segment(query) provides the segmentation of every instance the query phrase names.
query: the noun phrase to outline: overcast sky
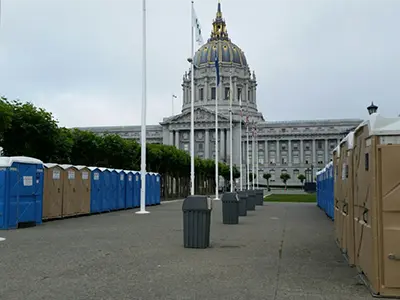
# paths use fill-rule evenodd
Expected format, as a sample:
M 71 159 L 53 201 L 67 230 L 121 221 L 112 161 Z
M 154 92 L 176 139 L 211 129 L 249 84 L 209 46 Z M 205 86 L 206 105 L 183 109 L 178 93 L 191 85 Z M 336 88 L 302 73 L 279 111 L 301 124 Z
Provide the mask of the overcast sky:
M 258 82 L 257 98 L 259 109 L 267 120 L 319 119 L 330 118 L 363 118 L 367 116 L 366 107 L 373 101 L 378 105 L 381 113 L 392 116 L 400 114 L 400 0 L 222 0 L 222 10 L 231 40 L 244 50 L 251 69 L 255 70 Z M 127 125 L 141 123 L 142 0 L 1 0 L 2 12 L 0 31 L 0 95 L 31 102 L 52 112 L 63 126 Z M 181 82 L 183 73 L 189 68 L 186 59 L 190 54 L 190 0 L 147 0 L 148 11 L 147 16 L 148 124 L 156 124 L 171 113 L 171 94 L 178 94 L 174 112 L 180 111 L 182 96 Z M 203 29 L 203 39 L 209 38 L 212 20 L 215 16 L 217 0 L 196 0 L 195 7 Z

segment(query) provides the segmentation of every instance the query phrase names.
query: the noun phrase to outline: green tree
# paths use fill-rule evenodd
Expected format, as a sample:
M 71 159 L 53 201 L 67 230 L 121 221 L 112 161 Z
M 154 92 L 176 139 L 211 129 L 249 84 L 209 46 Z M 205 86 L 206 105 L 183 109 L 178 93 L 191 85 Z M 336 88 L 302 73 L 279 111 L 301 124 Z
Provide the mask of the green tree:
M 250 180 L 251 183 L 253 180 L 253 173 L 251 172 L 249 172 Z M 257 174 L 254 174 L 254 179 L 258 178 L 257 177 Z
M 57 139 L 59 132 L 57 124 L 51 113 L 36 107 L 30 103 L 23 103 L 16 101 L 10 103 L 12 110 L 11 120 L 3 133 L 2 142 L 4 150 L 4 154 L 7 156 L 16 156 L 23 155 L 37 158 L 47 162 L 52 160 L 56 153 L 57 145 Z M 6 109 L 9 113 L 11 112 Z
M 13 109 L 12 105 L 8 102 L 6 98 L 0 97 L 0 146 L 2 145 L 5 131 L 8 130 L 11 125 L 13 110 Z
M 299 182 L 300 180 L 303 185 L 303 181 L 304 182 L 306 178 L 304 174 L 299 174 L 297 178 L 298 178 Z
M 268 190 L 270 190 L 269 183 L 269 181 L 272 175 L 269 173 L 264 173 L 263 176 L 264 180 L 265 178 L 267 182 L 267 186 Z
M 287 189 L 287 181 L 292 177 L 287 173 L 282 173 L 280 176 L 280 178 L 283 182 L 285 185 L 285 189 Z

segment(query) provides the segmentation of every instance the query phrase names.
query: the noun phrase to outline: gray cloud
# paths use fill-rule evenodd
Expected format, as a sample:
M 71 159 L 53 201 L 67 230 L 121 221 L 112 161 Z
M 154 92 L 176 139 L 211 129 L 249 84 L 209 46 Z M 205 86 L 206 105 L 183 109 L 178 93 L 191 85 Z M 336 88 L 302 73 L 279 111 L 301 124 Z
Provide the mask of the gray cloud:
M 267 120 L 313 119 L 318 118 L 362 118 L 366 116 L 365 107 L 372 101 L 379 105 L 383 114 L 392 115 L 400 113 L 398 81 L 400 77 L 400 42 L 397 38 L 397 31 L 400 26 L 400 1 L 394 0 L 273 0 L 222 1 L 222 7 L 231 39 L 245 51 L 249 64 L 256 72 L 258 83 L 258 105 Z M 2 17 L 0 29 L 0 94 L 32 102 L 53 112 L 62 125 L 75 126 L 140 124 L 141 96 L 141 0 L 2 0 Z M 155 124 L 171 114 L 171 94 L 177 94 L 175 113 L 180 107 L 182 94 L 181 79 L 188 66 L 186 59 L 190 54 L 190 0 L 147 0 L 148 10 L 147 44 L 148 100 L 148 123 Z M 208 38 L 216 9 L 216 0 L 199 0 L 194 4 L 203 29 L 203 38 Z

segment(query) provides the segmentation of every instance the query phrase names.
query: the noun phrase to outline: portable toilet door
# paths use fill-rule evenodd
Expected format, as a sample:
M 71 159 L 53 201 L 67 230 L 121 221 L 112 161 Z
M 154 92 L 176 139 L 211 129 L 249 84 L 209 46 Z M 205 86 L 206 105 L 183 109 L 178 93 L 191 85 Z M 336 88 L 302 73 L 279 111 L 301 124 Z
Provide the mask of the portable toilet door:
M 126 177 L 125 171 L 121 170 L 115 170 L 118 174 L 117 192 L 116 209 L 118 210 L 125 209 L 126 207 L 126 196 L 125 183 L 125 175 Z
M 118 194 L 118 189 L 119 183 L 118 185 L 119 179 L 119 173 L 114 169 L 110 169 L 111 173 L 111 182 L 110 199 L 111 203 L 110 204 L 111 211 L 113 211 L 117 210 L 118 204 L 117 206 Z
M 78 214 L 83 214 L 85 215 L 90 213 L 90 201 L 91 187 L 90 172 L 91 172 L 89 168 L 85 166 L 76 166 L 77 170 L 78 170 L 77 175 L 77 190 L 78 202 L 79 206 L 77 207 L 78 209 Z
M 64 170 L 63 183 L 63 202 L 62 217 L 74 216 L 78 215 L 80 206 L 79 201 L 78 192 L 77 194 L 78 184 L 77 173 L 79 172 L 77 168 L 71 165 L 59 165 Z
M 155 204 L 158 205 L 161 203 L 160 196 L 161 198 L 161 175 L 157 173 L 155 175 Z
M 42 223 L 43 189 L 43 182 L 44 178 L 43 169 L 43 162 L 37 159 L 28 157 L 0 157 L 0 229 L 10 229 L 17 228 L 23 225 L 37 225 Z
M 141 188 L 141 176 L 140 172 L 136 171 L 133 172 L 134 184 L 134 188 L 133 207 L 135 208 L 140 207 Z
M 108 212 L 112 210 L 112 173 L 110 169 L 104 168 L 100 168 L 101 172 L 102 170 L 103 179 L 101 183 L 103 184 L 102 203 L 102 212 Z
M 63 188 L 64 172 L 62 168 L 58 164 L 50 163 L 45 163 L 44 166 L 44 181 L 43 204 L 43 219 L 48 220 L 62 217 L 63 195 Z
M 104 189 L 103 184 L 103 176 L 102 172 L 99 168 L 95 167 L 89 167 L 90 172 L 91 170 L 90 179 L 91 183 L 90 202 L 90 213 L 99 213 L 103 211 L 103 193 Z
M 149 177 L 150 183 L 150 187 L 148 192 L 150 193 L 150 205 L 156 205 L 156 192 L 155 188 L 156 178 L 155 173 L 150 172 L 149 175 L 150 175 Z M 146 192 L 147 194 L 147 191 Z
M 132 171 L 124 171 L 126 175 L 125 178 L 126 178 L 125 183 L 125 204 L 127 209 L 129 209 L 133 208 L 134 196 L 134 178 Z
M 152 197 L 151 185 L 152 187 L 151 179 L 151 175 L 150 173 L 146 173 L 145 179 L 146 177 L 145 184 L 146 188 L 145 203 L 146 206 L 150 206 L 152 201 L 151 199 Z

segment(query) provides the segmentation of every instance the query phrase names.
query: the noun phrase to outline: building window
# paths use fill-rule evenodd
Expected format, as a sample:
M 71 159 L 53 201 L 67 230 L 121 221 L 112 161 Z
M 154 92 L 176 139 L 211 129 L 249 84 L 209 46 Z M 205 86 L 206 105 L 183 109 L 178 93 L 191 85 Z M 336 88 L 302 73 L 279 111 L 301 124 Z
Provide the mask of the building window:
M 242 89 L 241 88 L 237 88 L 237 100 L 240 100 Z
M 318 150 L 322 150 L 323 146 L 323 142 L 322 141 L 318 141 L 317 145 L 318 149 Z
M 282 157 L 281 159 L 281 163 L 284 165 L 288 164 L 287 163 L 287 157 Z
M 296 150 L 298 150 L 298 144 L 296 143 L 293 144 L 293 149 Z
M 299 176 L 299 171 L 300 170 L 296 169 L 294 171 L 293 169 L 293 174 L 294 178 L 297 178 L 298 174 Z
M 286 174 L 287 172 L 287 170 L 286 169 L 282 169 L 281 172 L 281 174 Z
M 293 159 L 293 163 L 295 164 L 299 164 L 300 162 L 300 160 L 298 156 L 294 156 Z
M 271 165 L 275 165 L 276 162 L 274 157 L 272 158 L 270 158 L 270 163 Z
M 211 100 L 216 100 L 216 89 L 217 88 L 213 87 L 211 89 Z
M 229 100 L 230 98 L 230 88 L 229 87 L 225 87 L 225 91 L 224 98 L 225 100 Z
M 272 171 L 271 169 L 269 173 L 271 174 L 270 182 L 271 180 L 272 182 L 275 181 L 276 177 L 275 179 L 275 170 L 272 169 Z
M 199 151 L 203 151 L 204 149 L 204 144 L 203 143 L 199 143 L 198 145 L 198 149 Z
M 185 151 L 189 151 L 189 144 L 188 143 L 184 143 L 183 146 L 184 146 L 183 149 Z
M 250 101 L 250 89 L 248 92 L 248 101 Z
M 282 150 L 284 151 L 287 150 L 286 144 L 282 144 L 281 149 Z
M 205 89 L 201 88 L 199 90 L 199 100 L 202 101 L 204 100 L 204 90 Z
M 310 150 L 310 144 L 308 143 L 306 143 L 305 148 L 306 150 Z

